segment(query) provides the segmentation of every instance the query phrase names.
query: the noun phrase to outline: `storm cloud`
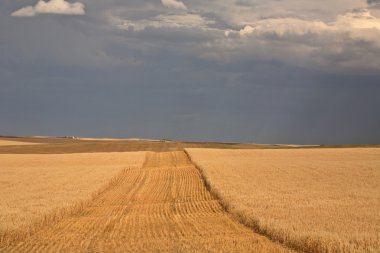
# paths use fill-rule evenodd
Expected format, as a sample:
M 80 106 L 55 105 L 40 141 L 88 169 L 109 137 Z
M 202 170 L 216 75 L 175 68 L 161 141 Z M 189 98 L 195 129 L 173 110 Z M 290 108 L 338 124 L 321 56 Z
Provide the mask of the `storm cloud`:
M 370 5 L 376 4 L 380 4 L 380 0 L 367 0 L 367 3 Z
M 162 4 L 167 7 L 170 8 L 186 10 L 187 8 L 183 2 L 176 0 L 161 0 Z
M 142 19 L 131 17 L 127 11 L 123 13 L 111 13 L 109 21 L 110 25 L 117 28 L 142 33 L 160 33 L 168 35 L 168 40 L 172 40 L 171 36 L 184 37 L 192 33 L 203 34 L 210 37 L 204 45 L 193 45 L 197 49 L 192 53 L 202 58 L 222 62 L 240 61 L 246 58 L 253 58 L 264 61 L 272 59 L 289 64 L 311 68 L 338 71 L 377 72 L 380 67 L 380 60 L 377 56 L 380 48 L 380 19 L 373 15 L 369 9 L 363 8 L 357 8 L 350 11 L 323 19 L 307 19 L 289 15 L 262 18 L 258 17 L 252 20 L 244 22 L 244 14 L 241 21 L 234 21 L 235 24 L 227 24 L 228 17 L 223 17 L 223 13 L 212 15 L 206 11 L 198 10 L 194 7 L 189 7 L 188 12 L 172 13 L 165 10 L 155 12 L 151 15 Z M 242 8 L 251 8 L 247 1 Z M 242 3 L 238 3 L 235 7 L 239 9 Z M 219 21 L 225 19 L 225 24 Z M 187 49 L 190 44 L 186 44 Z M 176 46 L 181 47 L 178 43 Z
M 379 102 L 380 86 L 380 17 L 374 1 L 351 0 L 321 1 L 314 2 L 290 0 L 200 1 L 196 0 L 180 1 L 115 0 L 105 1 L 96 0 L 70 1 L 59 0 L 43 1 L 22 0 L 18 1 L 1 1 L 0 6 L 0 117 L 0 134 L 21 135 L 35 134 L 163 138 L 257 142 L 329 143 L 380 142 L 380 137 L 377 133 L 380 126 Z

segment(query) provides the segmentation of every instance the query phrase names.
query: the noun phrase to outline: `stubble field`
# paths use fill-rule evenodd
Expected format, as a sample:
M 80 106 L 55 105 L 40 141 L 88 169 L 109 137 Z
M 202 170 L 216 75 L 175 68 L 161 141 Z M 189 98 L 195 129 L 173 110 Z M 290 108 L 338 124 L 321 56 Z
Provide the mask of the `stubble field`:
M 28 142 L 18 141 L 8 140 L 4 140 L 0 139 L 0 146 L 20 146 L 31 145 L 35 145 L 39 143 Z
M 0 241 L 13 241 L 36 229 L 44 223 L 44 219 L 55 219 L 57 215 L 62 216 L 72 211 L 73 206 L 79 207 L 87 200 L 110 181 L 114 177 L 124 169 L 140 168 L 144 160 L 145 152 L 132 152 L 128 153 L 66 154 L 49 154 L 45 155 L 31 154 L 0 154 L 0 195 L 1 199 L 0 206 Z
M 238 219 L 258 232 L 265 235 L 271 239 L 305 252 L 380 252 L 380 149 L 372 149 L 307 149 L 261 150 L 230 150 L 186 149 L 192 160 L 201 170 L 210 188 L 221 200 L 226 209 L 235 215 Z
M 8 227 L 13 218 L 21 219 L 17 227 L 22 229 L 14 234 L 4 232 L 0 244 L 0 252 L 178 252 L 294 252 L 294 251 L 259 234 L 234 220 L 223 208 L 215 197 L 206 188 L 200 173 L 194 166 L 183 151 L 162 151 L 160 152 L 119 153 L 43 154 L 4 154 L 0 157 L 4 174 L 1 179 L 15 185 L 3 188 L 0 197 L 7 197 L 11 191 L 17 193 L 15 198 L 9 198 L 7 203 L 12 203 L 14 209 L 5 208 L 7 213 L 2 215 L 2 220 L 8 220 Z M 27 226 L 28 217 L 48 217 L 39 223 L 32 223 Z M 88 201 L 78 202 L 77 191 Z M 16 213 L 9 220 L 11 209 Z M 50 207 L 59 207 L 57 212 Z M 178 146 L 170 144 L 169 149 Z
M 0 138 L 7 144 L 0 147 L 0 252 L 210 252 L 378 252 L 379 246 L 379 165 L 380 149 L 372 148 L 297 148 L 280 145 L 270 145 L 136 140 L 48 138 Z M 185 148 L 220 148 L 215 150 Z M 20 144 L 11 146 L 9 141 Z

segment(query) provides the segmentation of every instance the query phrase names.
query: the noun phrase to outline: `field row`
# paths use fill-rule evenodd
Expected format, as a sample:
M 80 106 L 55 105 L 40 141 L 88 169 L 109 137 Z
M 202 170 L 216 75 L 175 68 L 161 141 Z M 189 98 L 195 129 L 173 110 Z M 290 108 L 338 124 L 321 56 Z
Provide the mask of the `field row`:
M 291 252 L 291 250 L 272 242 L 265 237 L 255 234 L 248 228 L 234 221 L 205 187 L 200 173 L 190 162 L 184 152 L 171 152 L 157 153 L 147 152 L 142 168 L 130 168 L 124 169 L 117 179 L 113 180 L 106 190 L 101 193 L 76 214 L 63 218 L 59 222 L 45 226 L 25 240 L 0 248 L 0 252 L 148 252 L 275 252 Z
M 223 150 L 201 149 L 187 149 L 193 162 L 197 164 L 214 193 L 221 199 L 224 206 L 239 219 L 248 226 L 274 240 L 306 252 L 380 252 L 380 149 L 310 149 L 266 150 Z
M 141 168 L 145 156 L 144 152 L 129 153 L 108 153 L 86 154 L 44 155 L 18 155 L 12 154 L 8 155 L 0 154 L 0 172 L 1 176 L 0 183 L 0 241 L 12 240 L 12 236 L 22 236 L 26 232 L 37 228 L 48 219 L 55 219 L 54 216 L 61 216 L 72 211 L 73 203 L 83 206 L 82 202 L 91 199 L 102 187 L 106 187 L 109 181 L 124 169 L 129 168 Z

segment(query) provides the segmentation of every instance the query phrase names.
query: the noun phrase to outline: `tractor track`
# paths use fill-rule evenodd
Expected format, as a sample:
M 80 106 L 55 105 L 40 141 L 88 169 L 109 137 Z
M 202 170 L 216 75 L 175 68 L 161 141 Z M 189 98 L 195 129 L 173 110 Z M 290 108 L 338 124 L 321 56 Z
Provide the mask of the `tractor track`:
M 33 235 L 20 242 L 0 248 L 0 252 L 12 253 L 25 252 L 160 252 L 291 252 L 291 250 L 260 235 L 232 219 L 219 202 L 206 188 L 199 170 L 194 166 L 182 150 L 172 152 L 147 152 L 144 164 L 141 169 L 126 169 L 113 184 L 76 215 L 63 219 L 57 223 L 43 228 Z

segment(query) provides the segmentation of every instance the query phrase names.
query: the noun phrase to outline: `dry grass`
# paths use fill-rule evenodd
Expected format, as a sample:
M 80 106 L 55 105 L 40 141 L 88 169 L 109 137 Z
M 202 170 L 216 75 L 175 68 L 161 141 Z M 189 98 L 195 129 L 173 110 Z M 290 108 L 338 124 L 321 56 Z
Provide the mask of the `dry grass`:
M 32 226 L 37 226 L 42 223 L 64 216 L 65 213 L 72 213 L 84 204 L 83 200 L 90 199 L 92 194 L 108 182 L 123 169 L 131 167 L 141 167 L 144 159 L 144 152 L 137 152 L 133 153 L 111 153 L 81 154 L 47 155 L 14 155 L 16 154 L 4 155 L 0 154 L 0 232 L 1 242 L 14 240 L 11 238 L 20 236 L 19 232 L 34 229 Z
M 315 149 L 281 150 L 223 150 L 189 149 L 187 151 L 193 160 L 203 172 L 206 179 L 211 188 L 222 200 L 229 211 L 233 213 L 242 221 L 256 230 L 272 239 L 306 252 L 380 252 L 380 149 Z
M 29 145 L 36 145 L 40 143 L 27 142 L 17 141 L 8 140 L 4 140 L 0 139 L 0 146 L 12 146 Z
M 58 222 L 48 225 L 25 240 L 0 247 L 0 252 L 133 252 L 255 252 L 290 253 L 294 251 L 273 242 L 231 219 L 219 203 L 204 186 L 200 173 L 188 159 L 184 152 L 147 152 L 142 168 L 132 168 L 123 170 L 117 179 L 102 193 L 81 208 L 81 212 L 74 215 L 64 217 Z

